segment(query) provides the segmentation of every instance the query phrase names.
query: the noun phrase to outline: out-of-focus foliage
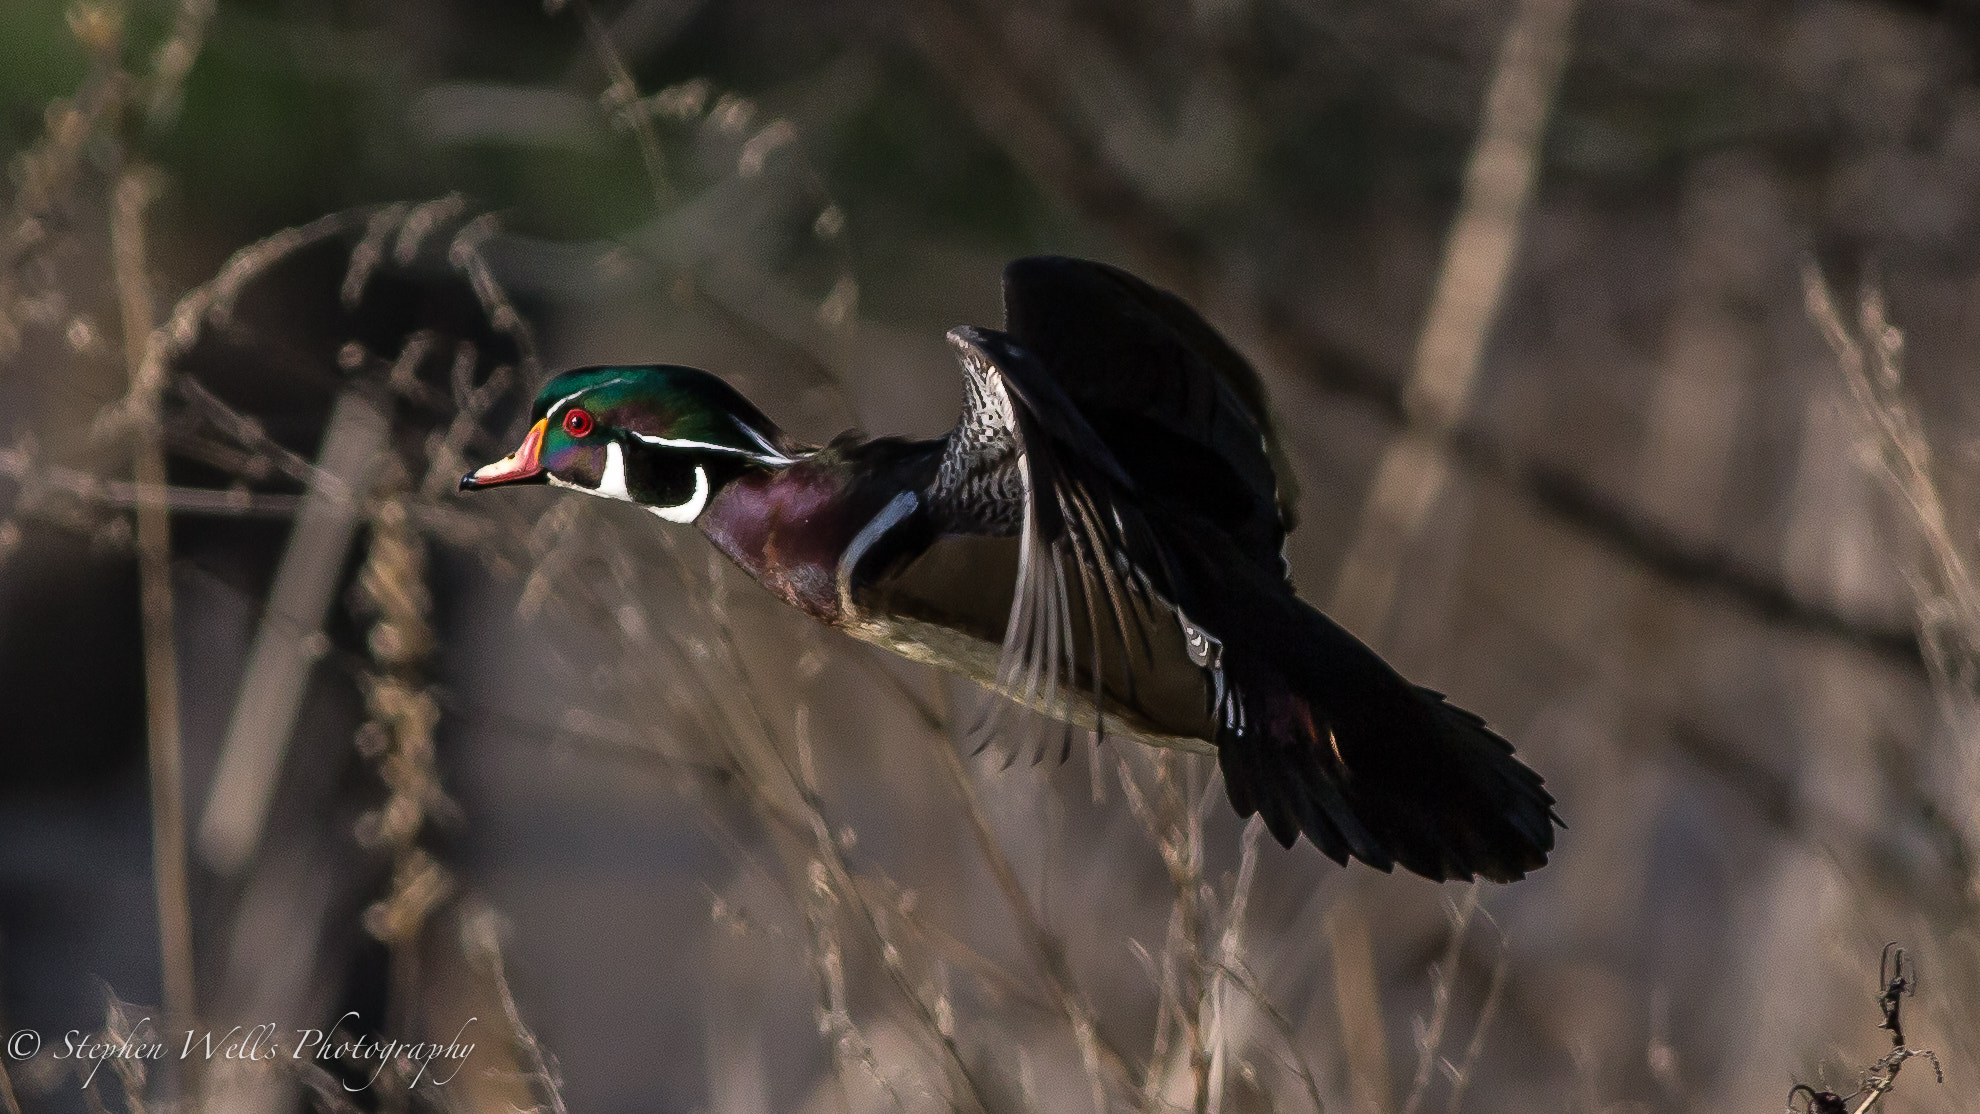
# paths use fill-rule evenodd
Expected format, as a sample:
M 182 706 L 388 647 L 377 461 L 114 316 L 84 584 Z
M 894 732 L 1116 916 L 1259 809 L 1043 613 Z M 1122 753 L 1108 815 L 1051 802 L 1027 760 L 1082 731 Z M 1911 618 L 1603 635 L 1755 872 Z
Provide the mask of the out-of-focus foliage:
M 1466 274 L 1468 187 L 1510 27 L 1551 0 L 1124 0 L 811 4 L 794 0 L 228 1 L 19 0 L 0 9 L 0 139 L 15 185 L 0 246 L 0 1032 L 267 1024 L 444 1040 L 477 1016 L 483 1057 L 427 1098 L 461 1109 L 1062 1110 L 1778 1109 L 1791 1081 L 1846 1094 L 1887 1043 L 1870 1008 L 1884 941 L 1901 940 L 1923 977 L 1904 1009 L 1907 1046 L 1936 1051 L 1944 1085 L 1913 1061 L 1885 1108 L 1966 1110 L 1980 1069 L 1980 751 L 1974 730 L 1975 300 L 1980 293 L 1980 31 L 1964 5 L 1580 0 L 1534 146 L 1485 153 L 1536 166 L 1531 204 L 1497 216 L 1515 255 L 1486 318 L 1455 414 L 1425 408 L 1415 358 L 1441 275 Z M 816 627 L 639 510 L 538 490 L 459 497 L 452 480 L 513 447 L 523 402 L 558 367 L 618 360 L 699 364 L 726 376 L 799 437 L 945 430 L 961 393 L 941 332 L 996 321 L 1001 264 L 1041 250 L 1109 259 L 1184 294 L 1257 363 L 1278 406 L 1302 494 L 1294 580 L 1417 679 L 1484 713 L 1547 778 L 1569 825 L 1552 865 L 1512 887 L 1441 888 L 1258 843 L 1226 809 L 1213 764 L 1116 743 L 1033 769 L 957 753 L 979 693 Z M 171 571 L 198 1019 L 165 1018 L 152 810 L 133 472 L 155 427 L 168 460 Z M 0 1075 L 26 1112 L 73 1110 L 115 1087 L 212 1109 L 397 1109 L 409 1071 L 345 1095 L 363 1069 L 157 1072 L 83 1094 L 74 1065 L 39 1056 Z M 1381 478 L 1419 455 L 1438 478 L 1419 521 L 1389 530 Z M 1350 570 L 1372 552 L 1394 589 L 1370 595 Z M 293 697 L 293 724 L 241 694 Z M 183 40 L 191 67 L 174 79 L 161 47 Z M 277 747 L 263 781 L 239 755 Z

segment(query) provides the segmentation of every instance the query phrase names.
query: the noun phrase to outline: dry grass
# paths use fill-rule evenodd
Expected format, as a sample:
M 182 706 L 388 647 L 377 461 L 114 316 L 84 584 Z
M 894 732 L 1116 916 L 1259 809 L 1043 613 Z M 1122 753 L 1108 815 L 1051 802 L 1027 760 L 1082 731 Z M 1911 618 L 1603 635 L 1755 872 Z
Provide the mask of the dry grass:
M 1544 629 L 1530 640 L 1631 726 L 1531 747 L 1570 795 L 1563 861 L 1518 890 L 1468 889 L 1439 902 L 1409 881 L 1318 872 L 1309 854 L 1263 848 L 1258 822 L 1238 831 L 1208 760 L 1111 744 L 1037 779 L 972 762 L 957 746 L 964 694 L 857 646 L 811 640 L 698 543 L 572 498 L 532 519 L 521 504 L 453 499 L 455 477 L 507 449 L 502 422 L 548 373 L 531 322 L 491 258 L 502 227 L 458 195 L 332 214 L 247 246 L 163 317 L 145 226 L 158 181 L 143 144 L 169 126 L 213 7 L 186 0 L 146 67 L 126 68 L 120 7 L 79 3 L 71 20 L 94 68 L 28 153 L 0 249 L 0 352 L 44 351 L 58 324 L 75 365 L 118 390 L 65 444 L 28 439 L 0 451 L 0 469 L 20 490 L 0 525 L 0 558 L 30 522 L 81 532 L 137 559 L 142 578 L 163 1021 L 172 1029 L 225 1025 L 272 1009 L 300 1024 L 332 1024 L 359 926 L 383 951 L 381 1034 L 443 1040 L 469 1015 L 492 1026 L 475 1073 L 449 1089 L 417 1084 L 419 1063 L 388 1063 L 372 1089 L 345 1091 L 366 1066 L 304 1064 L 263 1078 L 152 1071 L 122 1059 L 82 1089 L 92 1108 L 165 1109 L 566 1109 L 569 1053 L 550 1024 L 559 989 L 515 962 L 493 899 L 451 848 L 472 823 L 445 757 L 485 714 L 436 679 L 446 659 L 450 560 L 512 593 L 545 658 L 577 661 L 567 701 L 526 728 L 567 742 L 580 759 L 653 775 L 647 807 L 680 816 L 718 859 L 701 880 L 720 941 L 668 945 L 745 956 L 771 997 L 809 994 L 816 1049 L 779 1049 L 774 1088 L 800 1110 L 1420 1111 L 1534 1105 L 1538 1079 L 1582 1084 L 1574 1109 L 1621 1109 L 1609 1095 L 1656 1093 L 1673 1109 L 1723 1107 L 1741 1079 L 1851 1060 L 1829 1047 L 1849 1031 L 1823 992 L 1898 934 L 1934 973 L 1911 1009 L 1952 1082 L 1903 1093 L 1919 1109 L 1958 1109 L 1979 1066 L 1980 954 L 1972 949 L 1980 786 L 1972 701 L 1980 692 L 1980 601 L 1955 494 L 1904 381 L 1903 340 L 1874 287 L 1847 318 L 1812 267 L 1803 293 L 1847 389 L 1854 441 L 1919 543 L 1909 581 L 1938 721 L 1918 740 L 1874 739 L 1848 788 L 1888 804 L 1846 816 L 1735 733 L 1691 729 L 1701 703 L 1642 679 L 1642 662 L 1589 657 Z M 362 627 L 361 651 L 309 630 L 306 656 L 362 695 L 363 810 L 308 834 L 258 825 L 237 873 L 187 859 L 183 750 L 211 741 L 180 738 L 170 523 L 177 516 L 298 518 L 311 498 L 341 492 L 363 529 L 316 556 L 333 619 Z M 891 336 L 862 315 L 853 232 L 795 117 L 702 78 L 648 93 L 592 4 L 568 4 L 605 79 L 598 109 L 631 138 L 661 212 L 761 192 L 827 265 L 787 276 L 762 259 L 644 259 L 687 315 L 828 396 L 811 411 L 858 415 L 859 342 Z M 1200 269 L 1153 188 L 1048 101 L 1092 43 L 1043 39 L 964 6 L 932 8 L 910 37 L 1022 166 L 1172 273 L 1254 313 L 1285 397 L 1310 403 L 1321 353 L 1271 319 L 1276 292 Z M 472 294 L 477 326 L 424 324 L 381 353 L 356 340 L 310 356 L 391 416 L 372 479 L 355 492 L 201 378 L 200 344 L 256 351 L 270 311 L 247 298 L 283 268 L 332 245 L 347 256 L 333 299 L 355 314 L 385 277 L 455 284 Z M 1400 407 L 1461 495 L 1518 504 L 1526 537 L 1568 524 L 1561 551 L 1607 543 L 1645 604 L 1625 619 L 1670 636 L 1699 594 L 1821 645 L 1818 664 L 1878 635 L 1875 621 L 1803 597 L 1610 508 L 1557 499 L 1517 454 L 1427 403 Z M 1625 986 L 1592 951 L 1627 948 L 1629 881 L 1648 886 L 1628 794 L 1662 801 L 1693 795 L 1741 816 L 1743 885 L 1781 919 L 1743 913 L 1750 936 L 1805 909 L 1823 951 L 1770 967 L 1759 944 L 1739 978 L 1702 991 L 1672 962 Z M 1807 1048 L 1736 1048 L 1699 1018 L 1698 1002 L 1805 1018 Z M 103 253 L 110 284 L 57 286 L 71 312 L 49 315 L 24 263 L 62 249 Z M 36 1111 L 79 1074 L 47 1060 L 0 1065 L 0 1111 Z M 275 956 L 249 946 L 273 907 L 282 940 L 314 942 L 278 991 L 243 975 Z M 1525 180 L 1491 267 L 1492 305 L 1505 293 L 1542 130 L 1527 122 Z M 1893 1051 L 1865 1073 L 1852 1114 L 1884 1101 L 1911 1049 L 1887 994 Z M 766 1063 L 709 1060 L 709 1094 L 756 1075 L 772 1090 Z M 173 458 L 219 469 L 230 487 L 170 485 Z M 955 44 L 1011 40 L 1024 48 L 1001 70 Z M 102 1035 L 122 1040 L 142 1014 L 111 998 Z M 1458 339 L 1476 373 L 1495 312 Z M 362 896 L 347 909 L 308 887 L 316 873 Z M 1584 714 L 1556 695 L 1530 734 Z M 1404 536 L 1385 562 L 1407 577 L 1418 551 Z M 704 182 L 694 159 L 712 149 L 725 170 Z M 1812 767 L 1831 743 L 1807 727 Z M 116 347 L 90 321 L 118 321 Z

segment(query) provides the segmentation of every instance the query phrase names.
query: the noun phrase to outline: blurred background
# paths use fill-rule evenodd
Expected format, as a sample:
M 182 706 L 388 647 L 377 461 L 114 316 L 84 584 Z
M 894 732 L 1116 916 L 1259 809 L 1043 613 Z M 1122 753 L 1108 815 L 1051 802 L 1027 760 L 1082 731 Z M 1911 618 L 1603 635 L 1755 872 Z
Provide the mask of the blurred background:
M 1904 1042 L 1936 1052 L 1945 1082 L 1914 1061 L 1884 1108 L 1967 1110 L 1980 1092 L 1980 756 L 1974 711 L 1980 596 L 1969 570 L 1980 501 L 1980 8 L 1964 0 L 935 0 L 817 5 L 788 0 L 177 0 L 14 0 L 0 8 L 0 138 L 12 175 L 0 250 L 0 1030 L 43 1033 L 43 1054 L 0 1064 L 0 1109 L 776 1111 L 959 1110 L 1779 1110 L 1795 1082 L 1848 1095 L 1893 1045 L 1876 1004 L 1885 943 L 1907 950 Z M 723 565 L 702 539 L 630 508 L 534 489 L 460 498 L 458 475 L 513 448 L 534 389 L 560 367 L 614 361 L 691 363 L 723 374 L 797 437 L 946 431 L 962 396 L 943 330 L 997 322 L 1003 263 L 1039 251 L 1106 259 L 1185 296 L 1256 363 L 1277 405 L 1301 492 L 1294 581 L 1414 679 L 1487 716 L 1546 777 L 1568 826 L 1551 865 L 1512 886 L 1434 884 L 1279 848 L 1231 815 L 1212 763 L 1112 741 L 1036 767 L 959 741 L 982 698 L 966 685 L 823 630 Z M 66 1030 L 125 1037 L 153 1031 L 332 1028 L 363 1038 L 476 1042 L 458 1074 L 412 1059 L 128 1062 L 98 1073 L 54 1055 Z

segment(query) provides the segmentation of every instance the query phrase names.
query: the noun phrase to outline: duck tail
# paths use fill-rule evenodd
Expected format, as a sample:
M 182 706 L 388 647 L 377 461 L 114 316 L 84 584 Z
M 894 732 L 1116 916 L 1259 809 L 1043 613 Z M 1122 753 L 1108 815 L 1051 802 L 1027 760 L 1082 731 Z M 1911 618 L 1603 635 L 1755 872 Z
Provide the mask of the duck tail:
M 1225 646 L 1228 692 L 1217 743 L 1228 794 L 1239 815 L 1262 814 L 1275 839 L 1289 847 L 1301 832 L 1326 855 L 1343 864 L 1351 856 L 1386 872 L 1397 865 L 1433 880 L 1515 880 L 1545 864 L 1561 822 L 1539 775 L 1515 758 L 1511 744 L 1487 727 L 1481 717 L 1447 702 L 1438 692 L 1409 683 L 1347 631 L 1298 599 L 1288 599 L 1281 615 L 1285 628 L 1250 645 Z

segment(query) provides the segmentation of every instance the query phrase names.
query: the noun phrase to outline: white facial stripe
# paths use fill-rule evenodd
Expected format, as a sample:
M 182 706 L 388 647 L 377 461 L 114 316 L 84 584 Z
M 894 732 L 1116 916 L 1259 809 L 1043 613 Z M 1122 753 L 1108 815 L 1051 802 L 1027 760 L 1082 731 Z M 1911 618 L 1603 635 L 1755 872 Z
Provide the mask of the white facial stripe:
M 724 445 L 685 439 L 668 438 L 628 430 L 632 436 L 645 443 L 660 447 L 698 450 L 723 453 L 740 456 L 766 464 L 785 465 L 795 462 L 793 458 L 778 452 L 752 430 L 748 430 L 758 442 L 764 445 L 765 452 L 759 453 Z
M 762 448 L 763 456 L 759 458 L 767 463 L 780 464 L 794 463 L 793 459 L 777 450 L 759 431 L 736 418 L 732 416 L 731 420 L 739 429 Z
M 695 465 L 695 491 L 686 502 L 672 507 L 652 506 L 648 507 L 655 515 L 667 521 L 684 524 L 693 522 L 706 506 L 710 493 L 710 485 L 705 468 L 700 465 Z
M 616 440 L 606 443 L 606 464 L 595 494 L 629 502 L 632 498 L 627 486 L 623 447 Z
M 563 406 L 582 394 L 616 384 L 627 382 L 626 378 L 620 377 L 592 387 L 586 387 L 563 397 L 546 409 L 545 413 L 546 417 L 557 412 Z

